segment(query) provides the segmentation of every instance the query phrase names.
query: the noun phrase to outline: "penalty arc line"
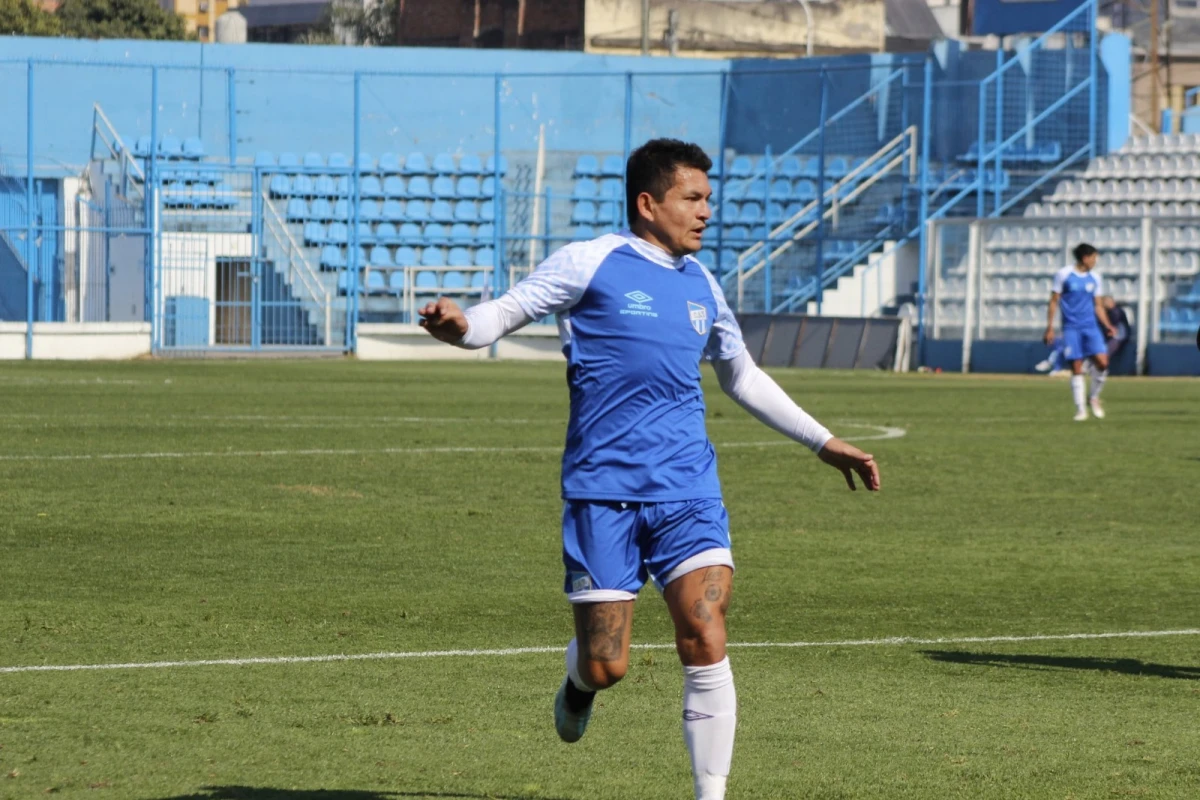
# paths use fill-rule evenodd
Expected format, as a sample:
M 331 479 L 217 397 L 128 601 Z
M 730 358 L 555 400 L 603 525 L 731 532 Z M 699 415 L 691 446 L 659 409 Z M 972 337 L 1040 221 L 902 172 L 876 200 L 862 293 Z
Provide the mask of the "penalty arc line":
M 171 459 L 237 457 L 329 456 L 388 455 L 453 453 L 464 454 L 481 453 L 504 454 L 529 453 L 554 453 L 562 451 L 562 445 L 544 446 L 480 447 L 479 446 L 444 446 L 344 449 L 249 450 L 86 454 L 0 454 L 0 462 L 25 461 L 67 461 L 151 459 Z M 873 428 L 878 434 L 842 437 L 847 441 L 863 441 L 901 438 L 907 433 L 901 428 L 863 424 L 843 423 L 850 427 Z M 715 445 L 718 449 L 729 448 L 763 447 L 796 444 L 787 438 L 765 441 L 719 443 Z
M 465 649 L 285 657 L 267 657 L 126 663 L 61 665 L 36 665 L 0 667 L 0 674 L 178 668 L 183 667 L 272 665 L 461 657 L 502 657 L 523 655 L 560 653 L 564 651 L 562 645 L 495 649 Z M 1152 638 L 1200 635 L 1200 629 L 1051 634 L 924 638 L 908 637 L 893 637 L 836 641 L 790 642 L 734 642 L 726 645 L 731 649 L 783 649 L 926 645 L 957 645 L 962 644 Z M 631 644 L 632 650 L 666 650 L 675 648 L 675 644 Z

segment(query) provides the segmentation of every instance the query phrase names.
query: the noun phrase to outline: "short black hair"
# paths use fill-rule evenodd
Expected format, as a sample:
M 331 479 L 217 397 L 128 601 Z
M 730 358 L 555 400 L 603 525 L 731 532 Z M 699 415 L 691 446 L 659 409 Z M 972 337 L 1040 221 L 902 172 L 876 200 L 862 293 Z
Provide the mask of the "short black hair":
M 676 169 L 681 166 L 694 168 L 706 173 L 712 166 L 712 160 L 699 145 L 669 138 L 657 138 L 646 142 L 631 153 L 626 166 L 626 203 L 628 224 L 632 227 L 638 218 L 637 199 L 642 192 L 647 192 L 658 201 L 662 201 L 666 193 L 674 184 Z
M 1081 243 L 1073 249 L 1073 255 L 1077 264 L 1082 263 L 1083 259 L 1098 252 L 1096 248 L 1087 243 Z

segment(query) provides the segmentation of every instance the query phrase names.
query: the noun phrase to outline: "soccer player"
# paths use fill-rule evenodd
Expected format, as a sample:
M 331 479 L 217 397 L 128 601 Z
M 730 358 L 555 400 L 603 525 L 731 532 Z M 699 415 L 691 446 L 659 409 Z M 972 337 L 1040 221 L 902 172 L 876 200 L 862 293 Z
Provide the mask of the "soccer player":
M 1099 397 L 1108 373 L 1108 352 L 1101 326 L 1111 336 L 1115 335 L 1102 300 L 1101 277 L 1093 271 L 1099 253 L 1091 244 L 1081 243 L 1074 250 L 1075 265 L 1062 268 L 1055 274 L 1048 310 L 1048 323 L 1044 338 L 1046 345 L 1053 343 L 1056 313 L 1061 307 L 1062 321 L 1063 356 L 1072 366 L 1071 388 L 1076 407 L 1075 421 L 1085 421 L 1088 417 L 1088 404 L 1097 419 L 1105 416 Z M 1090 391 L 1085 406 L 1084 360 L 1090 360 L 1093 367 Z
M 564 590 L 573 608 L 575 633 L 566 650 L 566 673 L 553 704 L 557 734 L 567 743 L 580 740 L 590 719 L 595 693 L 614 686 L 627 672 L 634 598 L 648 578 L 661 589 L 675 625 L 677 651 L 684 670 L 683 732 L 693 769 L 695 798 L 723 799 L 734 744 L 736 697 L 726 647 L 725 617 L 731 598 L 733 566 L 728 520 L 717 475 L 715 451 L 707 436 L 699 362 L 711 357 L 721 388 L 763 423 L 812 449 L 821 460 L 841 471 L 852 490 L 855 472 L 868 490 L 879 490 L 879 472 L 872 456 L 835 437 L 799 407 L 748 355 L 737 323 L 715 278 L 694 258 L 710 216 L 709 158 L 698 145 L 658 138 L 633 151 L 627 164 L 626 187 L 629 229 L 561 248 L 500 298 L 463 310 L 445 297 L 420 309 L 421 324 L 437 339 L 468 349 L 481 348 L 537 319 L 555 313 L 568 369 L 570 416 L 562 465 Z

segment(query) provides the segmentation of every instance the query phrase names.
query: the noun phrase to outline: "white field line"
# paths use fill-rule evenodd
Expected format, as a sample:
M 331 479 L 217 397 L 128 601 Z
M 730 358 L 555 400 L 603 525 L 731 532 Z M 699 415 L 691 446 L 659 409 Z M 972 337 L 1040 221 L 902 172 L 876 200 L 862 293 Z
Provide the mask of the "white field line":
M 422 454 L 490 454 L 553 453 L 562 451 L 562 445 L 548 446 L 503 446 L 491 447 L 457 446 L 402 447 L 384 448 L 243 450 L 213 451 L 76 454 L 0 454 L 0 462 L 106 461 L 111 460 L 209 458 L 226 457 L 346 456 Z M 906 434 L 906 429 L 884 426 L 844 423 L 848 427 L 874 428 L 879 433 L 842 437 L 848 441 L 863 441 L 900 438 Z M 719 443 L 715 445 L 718 449 L 794 445 L 788 438 L 775 440 Z
M 273 665 L 361 661 L 469 657 L 477 658 L 559 653 L 563 652 L 564 646 L 538 646 L 497 649 L 466 649 L 286 657 L 265 657 L 131 663 L 9 666 L 0 668 L 0 674 L 115 670 L 130 669 L 161 669 L 183 667 Z M 764 642 L 728 643 L 729 649 L 780 649 L 928 645 L 953 645 L 987 643 L 1015 643 L 1049 641 L 1156 638 L 1200 635 L 1200 629 L 1175 630 L 991 636 L 930 638 L 896 637 L 834 641 Z M 668 650 L 674 648 L 674 644 L 632 644 L 634 650 Z

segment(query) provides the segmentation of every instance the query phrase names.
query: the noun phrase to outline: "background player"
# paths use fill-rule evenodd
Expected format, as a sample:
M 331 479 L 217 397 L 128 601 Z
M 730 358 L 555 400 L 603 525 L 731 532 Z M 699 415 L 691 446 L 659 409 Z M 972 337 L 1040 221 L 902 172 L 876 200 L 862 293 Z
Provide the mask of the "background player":
M 481 348 L 536 319 L 555 313 L 566 358 L 571 410 L 562 467 L 564 588 L 573 607 L 576 635 L 567 648 L 566 674 L 555 700 L 555 729 L 566 742 L 579 740 L 589 720 L 595 692 L 615 685 L 627 672 L 634 597 L 648 578 L 661 587 L 675 627 L 677 651 L 684 668 L 684 738 L 693 766 L 695 797 L 710 800 L 723 798 L 732 755 L 736 717 L 736 696 L 726 651 L 725 615 L 731 598 L 733 564 L 727 518 L 717 477 L 715 452 L 707 436 L 699 361 L 711 357 L 722 389 L 763 423 L 807 446 L 842 473 L 853 490 L 855 471 L 869 490 L 879 489 L 879 475 L 873 457 L 838 439 L 797 406 L 746 352 L 739 327 L 714 277 L 695 259 L 710 213 L 709 159 L 697 145 L 659 138 L 632 152 L 626 169 L 626 193 L 630 230 L 563 247 L 503 296 L 464 311 L 446 297 L 421 309 L 422 325 L 437 339 L 466 348 Z
M 1099 253 L 1091 244 L 1081 243 L 1073 250 L 1076 265 L 1065 267 L 1056 273 L 1048 309 L 1048 323 L 1044 338 L 1046 345 L 1053 343 L 1056 312 L 1061 308 L 1062 320 L 1063 356 L 1072 366 L 1071 388 L 1076 407 L 1075 421 L 1087 420 L 1088 414 L 1085 395 L 1083 368 L 1085 359 L 1091 360 L 1093 367 L 1088 403 L 1097 419 L 1105 416 L 1099 397 L 1108 373 L 1108 357 L 1106 341 L 1100 326 L 1111 336 L 1116 335 L 1102 301 L 1101 277 L 1093 271 Z

